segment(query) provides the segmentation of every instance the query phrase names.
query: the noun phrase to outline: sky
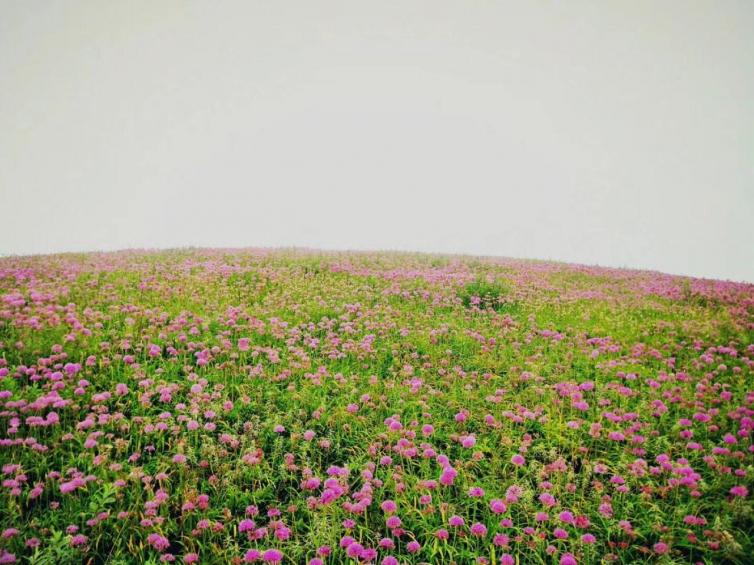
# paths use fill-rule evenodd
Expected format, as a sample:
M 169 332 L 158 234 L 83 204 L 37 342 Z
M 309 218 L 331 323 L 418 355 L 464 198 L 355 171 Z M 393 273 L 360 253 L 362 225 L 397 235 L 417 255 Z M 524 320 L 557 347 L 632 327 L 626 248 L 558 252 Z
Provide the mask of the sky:
M 754 4 L 751 0 L 539 2 L 414 0 L 80 1 L 0 0 L 0 255 L 131 248 L 285 246 L 331 249 L 409 250 L 558 260 L 754 282 Z

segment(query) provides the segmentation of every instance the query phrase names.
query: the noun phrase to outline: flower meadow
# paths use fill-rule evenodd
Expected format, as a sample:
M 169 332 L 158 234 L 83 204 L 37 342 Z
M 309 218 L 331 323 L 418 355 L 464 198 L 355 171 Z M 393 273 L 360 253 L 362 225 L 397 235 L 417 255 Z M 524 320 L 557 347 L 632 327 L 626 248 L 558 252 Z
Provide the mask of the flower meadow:
M 0 563 L 116 563 L 401 564 L 754 563 L 754 286 L 645 272 L 517 260 L 390 253 L 329 253 L 246 249 L 145 251 L 0 258 Z

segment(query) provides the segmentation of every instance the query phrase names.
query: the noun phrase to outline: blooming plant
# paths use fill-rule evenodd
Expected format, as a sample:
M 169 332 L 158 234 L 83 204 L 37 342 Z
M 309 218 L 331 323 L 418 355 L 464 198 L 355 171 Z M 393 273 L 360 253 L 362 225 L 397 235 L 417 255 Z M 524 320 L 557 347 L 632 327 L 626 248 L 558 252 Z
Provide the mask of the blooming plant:
M 401 254 L 284 252 L 249 249 L 112 253 L 0 259 L 0 562 L 73 563 L 445 564 L 586 563 L 751 563 L 754 547 L 754 285 L 685 278 L 655 273 L 537 262 Z

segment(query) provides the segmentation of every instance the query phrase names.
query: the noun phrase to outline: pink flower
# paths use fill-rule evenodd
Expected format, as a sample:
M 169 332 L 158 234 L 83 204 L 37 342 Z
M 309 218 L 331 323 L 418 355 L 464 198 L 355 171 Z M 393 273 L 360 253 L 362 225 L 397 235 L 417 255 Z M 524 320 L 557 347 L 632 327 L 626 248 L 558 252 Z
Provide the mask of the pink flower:
M 508 545 L 510 541 L 510 537 L 504 534 L 496 534 L 493 538 L 493 543 L 495 546 L 504 547 Z
M 729 492 L 734 496 L 741 497 L 746 497 L 748 494 L 748 488 L 745 486 L 741 485 L 737 485 L 737 486 L 732 487 Z
M 73 547 L 80 547 L 85 545 L 88 541 L 87 536 L 81 534 L 77 534 L 72 537 L 69 544 Z
M 239 523 L 238 530 L 241 534 L 248 531 L 253 531 L 256 526 L 254 521 L 250 519 L 244 519 Z
M 550 494 L 550 493 L 547 492 L 540 494 L 539 499 L 542 504 L 549 507 L 555 506 L 557 502 L 555 498 Z
M 364 551 L 364 547 L 360 544 L 355 542 L 349 545 L 346 549 L 346 553 L 350 558 L 355 559 L 361 556 L 362 552 Z
M 490 501 L 490 509 L 493 513 L 500 514 L 506 512 L 507 508 L 505 502 L 499 499 L 494 499 Z
M 278 563 L 282 561 L 283 557 L 283 553 L 276 549 L 267 549 L 262 555 L 262 559 L 267 563 Z
M 476 537 L 482 537 L 486 536 L 487 532 L 487 527 L 483 524 L 478 522 L 473 524 L 470 528 L 470 533 Z
M 468 492 L 469 497 L 474 497 L 479 498 L 484 497 L 484 490 L 480 487 L 476 486 L 478 487 L 471 487 Z
M 73 479 L 72 481 L 61 483 L 59 487 L 61 492 L 61 493 L 65 494 L 73 492 L 79 488 L 83 487 L 85 485 L 85 481 L 82 479 Z
M 522 490 L 519 486 L 515 485 L 511 485 L 506 491 L 506 495 L 505 499 L 507 503 L 512 504 L 516 503 L 522 494 Z
M 654 544 L 653 549 L 657 554 L 664 554 L 668 552 L 669 551 L 669 547 L 666 543 L 662 542 L 658 542 Z
M 170 545 L 169 540 L 165 537 L 155 533 L 151 533 L 147 538 L 147 542 L 156 550 L 160 552 L 167 550 Z
M 386 500 L 382 502 L 381 507 L 382 510 L 387 513 L 392 513 L 396 511 L 397 510 L 397 506 L 395 502 L 391 500 Z
M 453 468 L 447 465 L 443 470 L 439 479 L 440 483 L 446 486 L 452 485 L 457 475 L 457 471 Z
M 449 533 L 446 529 L 442 528 L 440 529 L 439 529 L 435 532 L 435 536 L 436 538 L 441 540 L 445 540 L 449 539 Z
M 340 547 L 342 548 L 346 548 L 352 544 L 355 543 L 355 539 L 351 536 L 347 535 L 341 538 L 340 543 Z
M 568 532 L 561 528 L 556 528 L 553 532 L 554 537 L 558 538 L 559 539 L 567 539 L 568 537 Z
M 400 527 L 401 523 L 401 519 L 397 516 L 394 515 L 387 518 L 386 522 L 386 526 L 391 529 L 394 529 Z
M 472 433 L 471 435 L 463 436 L 461 438 L 461 443 L 464 448 L 470 448 L 474 447 L 476 443 L 476 439 L 474 435 Z
M 519 454 L 514 454 L 511 459 L 511 463 L 512 463 L 517 466 L 523 466 L 526 462 L 524 457 L 523 456 Z
M 379 547 L 383 549 L 392 549 L 396 546 L 395 545 L 394 541 L 392 539 L 385 537 L 387 538 L 382 538 L 378 543 Z

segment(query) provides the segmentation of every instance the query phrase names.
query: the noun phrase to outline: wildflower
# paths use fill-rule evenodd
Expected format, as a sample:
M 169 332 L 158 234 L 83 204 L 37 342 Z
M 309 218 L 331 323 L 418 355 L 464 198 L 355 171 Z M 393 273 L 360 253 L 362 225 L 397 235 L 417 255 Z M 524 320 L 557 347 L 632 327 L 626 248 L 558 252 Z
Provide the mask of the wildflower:
M 468 492 L 468 496 L 477 498 L 484 497 L 485 492 L 484 491 L 481 487 L 471 487 Z
M 555 537 L 559 539 L 567 539 L 568 537 L 568 532 L 565 530 L 561 528 L 555 528 L 553 531 L 554 538 Z
M 541 503 L 548 507 L 551 507 L 557 504 L 557 502 L 555 498 L 549 493 L 545 492 L 545 493 L 540 494 L 539 499 Z
M 516 485 L 511 485 L 506 491 L 506 496 L 505 498 L 507 503 L 512 504 L 516 503 L 522 494 L 522 489 Z
M 86 545 L 88 542 L 88 537 L 81 534 L 77 534 L 72 537 L 69 544 L 73 547 L 80 547 Z
M 407 551 L 410 553 L 416 553 L 421 550 L 421 545 L 416 540 L 409 542 L 406 547 Z
M 244 519 L 239 523 L 238 530 L 241 534 L 242 533 L 254 530 L 256 526 L 254 521 L 250 519 Z
M 396 511 L 397 510 L 397 506 L 394 501 L 390 500 L 386 500 L 381 503 L 381 508 L 384 512 L 388 513 L 392 513 Z
M 446 486 L 452 485 L 457 475 L 457 471 L 453 468 L 447 465 L 443 470 L 439 479 L 440 483 Z
M 470 533 L 476 537 L 482 537 L 486 536 L 487 532 L 487 527 L 483 524 L 478 522 L 473 524 L 470 528 Z
M 472 434 L 470 435 L 461 437 L 461 443 L 464 448 L 472 448 L 476 444 L 476 440 L 475 436 Z
M 364 549 L 362 545 L 357 542 L 352 542 L 346 549 L 347 555 L 353 559 L 360 557 Z
M 653 549 L 657 554 L 664 554 L 668 552 L 669 551 L 669 547 L 666 543 L 662 542 L 658 542 L 654 544 Z
M 490 501 L 490 509 L 493 513 L 500 514 L 506 512 L 507 508 L 505 502 L 499 499 L 494 499 Z
M 567 524 L 572 524 L 575 522 L 575 518 L 573 514 L 569 511 L 563 511 L 558 515 L 559 520 Z
M 153 547 L 156 551 L 163 552 L 170 546 L 169 540 L 163 536 L 155 533 L 151 533 L 147 538 L 147 543 Z
M 731 495 L 738 497 L 744 497 L 748 496 L 748 488 L 742 485 L 738 485 L 733 487 L 729 491 Z

